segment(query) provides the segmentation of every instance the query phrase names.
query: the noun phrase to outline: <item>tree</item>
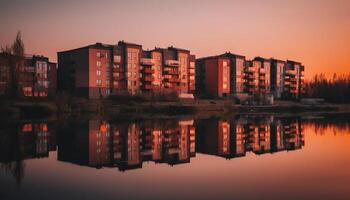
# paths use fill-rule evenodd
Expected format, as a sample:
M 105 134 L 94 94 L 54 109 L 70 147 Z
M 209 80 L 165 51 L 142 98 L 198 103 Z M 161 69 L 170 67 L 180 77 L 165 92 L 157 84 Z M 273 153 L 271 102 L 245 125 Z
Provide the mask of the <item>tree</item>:
M 11 97 L 17 97 L 19 88 L 20 88 L 20 78 L 21 74 L 24 70 L 24 61 L 25 63 L 24 54 L 24 44 L 21 37 L 21 33 L 19 30 L 14 41 L 11 48 L 13 56 L 10 56 L 10 76 L 11 82 L 10 80 L 11 93 Z

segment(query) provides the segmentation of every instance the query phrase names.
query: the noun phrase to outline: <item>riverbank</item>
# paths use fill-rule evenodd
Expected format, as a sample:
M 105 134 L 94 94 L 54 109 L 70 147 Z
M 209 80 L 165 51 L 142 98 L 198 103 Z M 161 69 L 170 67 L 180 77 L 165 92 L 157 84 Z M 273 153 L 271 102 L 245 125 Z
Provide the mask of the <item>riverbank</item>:
M 155 115 L 160 116 L 188 115 L 205 116 L 218 116 L 236 114 L 245 114 L 296 113 L 350 113 L 350 104 L 331 104 L 309 105 L 302 104 L 298 102 L 284 101 L 276 101 L 274 105 L 239 105 L 229 100 L 193 100 L 170 102 L 135 102 L 133 101 L 121 103 L 110 100 L 81 100 L 71 103 L 62 105 L 52 101 L 26 101 L 22 100 L 8 101 L 2 100 L 0 110 L 2 117 L 41 117 L 55 115 L 101 115 L 109 117 L 118 116 L 132 117 L 133 116 L 151 116 Z

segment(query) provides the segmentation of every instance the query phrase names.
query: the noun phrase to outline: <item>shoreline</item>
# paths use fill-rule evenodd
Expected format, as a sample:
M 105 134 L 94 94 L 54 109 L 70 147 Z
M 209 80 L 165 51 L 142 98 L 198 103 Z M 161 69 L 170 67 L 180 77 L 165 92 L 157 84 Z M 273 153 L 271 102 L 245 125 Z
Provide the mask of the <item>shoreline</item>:
M 65 111 L 52 101 L 7 101 L 1 101 L 0 113 L 2 118 L 31 118 L 29 117 L 38 118 L 64 115 L 73 116 L 104 116 L 109 118 L 118 117 L 128 117 L 132 118 L 139 117 L 151 117 L 156 116 L 160 117 L 185 116 L 204 117 L 249 114 L 307 114 L 330 113 L 350 113 L 350 104 L 331 104 L 307 105 L 296 102 L 280 101 L 273 105 L 240 105 L 228 100 L 199 100 L 189 101 L 167 102 L 135 102 L 119 103 L 109 100 L 86 100 L 70 105 L 65 105 Z

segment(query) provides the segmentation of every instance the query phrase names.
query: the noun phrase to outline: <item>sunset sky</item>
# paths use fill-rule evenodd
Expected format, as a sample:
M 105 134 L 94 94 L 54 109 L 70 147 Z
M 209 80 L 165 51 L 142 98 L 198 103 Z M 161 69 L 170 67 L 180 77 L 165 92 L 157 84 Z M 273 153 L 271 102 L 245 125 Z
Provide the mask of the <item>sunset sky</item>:
M 321 72 L 330 76 L 334 73 L 350 73 L 350 0 L 344 0 L 222 0 L 173 0 L 127 0 L 123 1 L 111 0 L 106 1 L 98 0 L 0 0 L 0 45 L 3 46 L 12 42 L 18 30 L 21 30 L 26 49 L 26 53 L 46 55 L 56 62 L 56 52 L 70 49 L 97 42 L 114 44 L 121 40 L 142 44 L 144 49 L 148 48 L 174 46 L 189 49 L 198 57 L 218 54 L 228 51 L 246 56 L 250 59 L 256 56 L 273 57 L 280 59 L 290 59 L 302 62 L 306 67 L 306 74 L 307 78 Z

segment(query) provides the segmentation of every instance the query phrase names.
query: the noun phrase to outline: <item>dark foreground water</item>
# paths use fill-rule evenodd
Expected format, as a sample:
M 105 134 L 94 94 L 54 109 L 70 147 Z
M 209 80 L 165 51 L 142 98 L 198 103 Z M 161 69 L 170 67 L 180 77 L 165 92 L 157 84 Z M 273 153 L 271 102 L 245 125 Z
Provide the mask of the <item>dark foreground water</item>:
M 288 117 L 266 116 L 242 116 L 196 120 L 190 117 L 177 119 L 129 120 L 116 119 L 107 121 L 98 119 L 80 120 L 75 119 L 47 120 L 23 120 L 0 123 L 0 199 L 279 199 L 350 199 L 350 127 L 349 116 L 300 116 Z

